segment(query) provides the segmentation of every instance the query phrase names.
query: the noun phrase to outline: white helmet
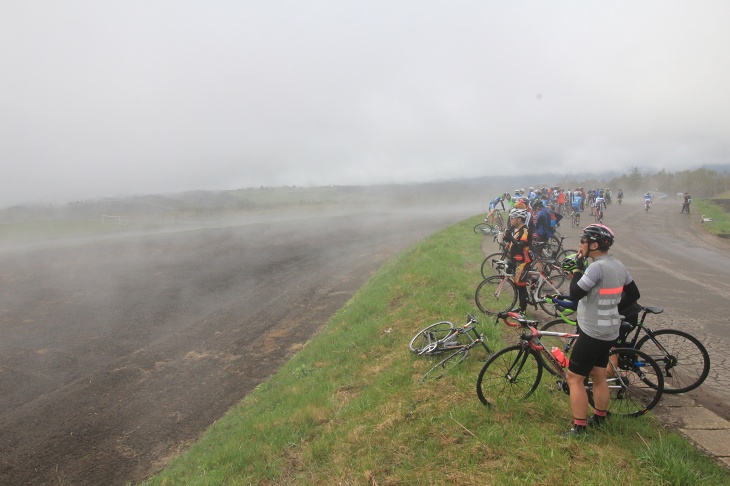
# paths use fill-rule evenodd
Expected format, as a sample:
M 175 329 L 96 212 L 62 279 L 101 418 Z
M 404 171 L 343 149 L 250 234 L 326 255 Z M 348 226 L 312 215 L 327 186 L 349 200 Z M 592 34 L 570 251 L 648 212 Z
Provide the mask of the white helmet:
M 528 212 L 527 210 L 523 209 L 514 208 L 510 210 L 509 216 L 511 217 L 522 218 L 524 222 L 525 221 L 527 220 Z

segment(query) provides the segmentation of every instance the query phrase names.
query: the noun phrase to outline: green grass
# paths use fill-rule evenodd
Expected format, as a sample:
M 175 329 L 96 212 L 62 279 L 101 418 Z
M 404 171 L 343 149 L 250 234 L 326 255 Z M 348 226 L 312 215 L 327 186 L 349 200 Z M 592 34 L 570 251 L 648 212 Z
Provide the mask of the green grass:
M 341 484 L 366 485 L 599 484 L 717 485 L 730 483 L 730 475 L 677 434 L 666 430 L 650 415 L 637 419 L 614 418 L 606 427 L 581 440 L 558 437 L 572 423 L 568 397 L 555 389 L 551 378 L 546 376 L 534 397 L 500 410 L 487 410 L 476 397 L 474 381 L 486 354 L 478 347 L 467 361 L 436 384 L 422 385 L 419 380 L 432 361 L 409 353 L 408 341 L 420 329 L 440 319 L 463 323 L 468 312 L 476 312 L 472 294 L 479 281 L 480 239 L 471 231 L 477 220 L 467 220 L 430 237 L 387 263 L 293 359 L 221 418 L 185 454 L 172 460 L 167 469 L 144 484 L 153 485 Z M 515 341 L 514 330 L 495 326 L 493 320 L 482 315 L 479 327 L 495 350 Z
M 711 200 L 702 199 L 700 200 L 694 199 L 691 205 L 693 216 L 699 219 L 703 215 L 707 218 L 713 218 L 713 222 L 701 224 L 703 229 L 715 235 L 725 235 L 730 234 L 730 215 L 728 212 L 730 205 L 725 207 L 711 202 Z

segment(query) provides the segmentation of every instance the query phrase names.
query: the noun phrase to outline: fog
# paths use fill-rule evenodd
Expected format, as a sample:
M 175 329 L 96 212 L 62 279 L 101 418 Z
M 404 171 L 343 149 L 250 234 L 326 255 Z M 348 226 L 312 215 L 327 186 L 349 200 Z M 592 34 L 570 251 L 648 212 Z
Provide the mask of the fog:
M 85 198 L 261 186 L 405 183 L 520 173 L 579 172 L 639 168 L 676 170 L 727 162 L 730 149 L 730 60 L 724 51 L 730 40 L 727 26 L 730 4 L 720 1 L 575 2 L 571 1 L 367 1 L 191 2 L 0 0 L 0 207 L 31 202 L 63 202 Z

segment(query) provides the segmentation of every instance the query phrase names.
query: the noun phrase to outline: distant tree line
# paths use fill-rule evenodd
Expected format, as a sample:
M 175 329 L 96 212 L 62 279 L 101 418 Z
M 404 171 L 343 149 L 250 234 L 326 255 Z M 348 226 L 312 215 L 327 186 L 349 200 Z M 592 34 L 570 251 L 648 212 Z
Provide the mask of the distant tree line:
M 629 173 L 625 173 L 609 180 L 594 179 L 581 181 L 569 180 L 565 179 L 560 183 L 567 188 L 580 187 L 589 188 L 610 187 L 613 193 L 621 188 L 625 193 L 632 194 L 651 192 L 663 192 L 673 197 L 678 193 L 689 192 L 693 197 L 704 198 L 714 198 L 730 190 L 730 174 L 726 171 L 719 172 L 711 169 L 702 168 L 677 172 L 669 172 L 664 169 L 657 172 L 644 173 L 637 167 L 633 167 Z

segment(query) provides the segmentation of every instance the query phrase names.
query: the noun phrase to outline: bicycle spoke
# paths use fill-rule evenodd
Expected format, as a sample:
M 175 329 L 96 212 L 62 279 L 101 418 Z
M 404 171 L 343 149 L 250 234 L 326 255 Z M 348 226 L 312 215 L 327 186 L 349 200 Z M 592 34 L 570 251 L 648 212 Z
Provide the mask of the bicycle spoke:
M 492 406 L 504 406 L 511 401 L 524 399 L 533 393 L 539 383 L 542 373 L 542 364 L 536 357 L 534 353 L 522 349 L 521 345 L 515 345 L 504 349 L 492 356 L 485 364 L 478 377 L 477 384 L 477 394 L 484 405 Z
M 614 367 L 613 362 L 609 362 L 608 371 L 609 375 L 607 379 L 610 393 L 609 412 L 614 415 L 631 416 L 637 416 L 642 415 L 653 408 L 659 401 L 664 387 L 664 383 L 661 371 L 657 363 L 643 353 L 632 349 L 622 348 L 614 350 L 610 353 L 618 357 L 618 365 Z M 593 405 L 593 396 L 589 389 L 589 402 Z
M 650 335 L 646 335 L 638 342 L 636 347 L 647 354 L 658 363 L 663 372 L 665 393 L 683 393 L 694 389 L 704 382 L 709 372 L 710 366 L 710 358 L 708 352 L 698 339 L 685 332 L 671 329 L 655 331 Z

